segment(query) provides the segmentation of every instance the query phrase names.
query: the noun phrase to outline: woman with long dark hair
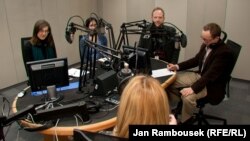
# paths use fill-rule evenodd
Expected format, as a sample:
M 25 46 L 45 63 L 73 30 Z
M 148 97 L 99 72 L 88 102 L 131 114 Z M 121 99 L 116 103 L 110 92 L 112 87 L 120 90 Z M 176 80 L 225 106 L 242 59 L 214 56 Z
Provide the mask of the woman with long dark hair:
M 27 63 L 25 62 L 32 61 L 42 60 L 44 59 L 57 58 L 57 55 L 55 46 L 51 30 L 51 26 L 50 25 L 47 21 L 43 20 L 39 20 L 34 24 L 33 34 L 31 38 L 28 42 L 26 42 L 25 46 L 22 51 L 23 51 L 23 57 L 25 65 Z

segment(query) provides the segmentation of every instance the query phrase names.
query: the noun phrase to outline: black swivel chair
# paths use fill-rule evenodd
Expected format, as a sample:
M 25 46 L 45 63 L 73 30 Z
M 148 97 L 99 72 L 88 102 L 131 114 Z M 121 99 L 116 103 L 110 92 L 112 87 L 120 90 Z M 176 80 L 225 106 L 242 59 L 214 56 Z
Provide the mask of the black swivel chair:
M 25 52 L 25 44 L 32 38 L 30 37 L 22 37 L 21 40 L 21 47 L 22 53 L 23 61 L 27 76 L 29 76 L 28 73 L 26 64 L 25 59 L 25 54 L 28 54 L 26 53 Z M 29 88 L 30 82 L 29 84 L 29 79 L 27 82 L 28 87 L 26 88 Z
M 186 120 L 185 124 L 193 124 L 198 123 L 198 125 L 204 125 L 202 124 L 209 125 L 208 119 L 216 120 L 218 121 L 222 121 L 225 126 L 227 124 L 227 120 L 223 118 L 210 115 L 204 114 L 203 109 L 207 103 L 209 103 L 206 97 L 198 100 L 197 101 L 197 108 L 199 108 L 199 109 L 198 113 L 195 113 L 195 115 L 187 121 Z M 231 40 L 227 40 L 226 45 L 231 49 L 233 57 L 233 62 L 232 62 L 230 75 L 228 79 L 226 90 L 225 96 L 229 97 L 229 84 L 232 77 L 231 78 L 231 74 L 237 61 L 241 48 L 241 45 L 240 45 L 236 43 Z
M 229 39 L 228 39 L 226 43 L 227 46 L 232 50 L 233 56 L 233 61 L 235 62 L 232 62 L 232 67 L 231 72 L 230 74 L 231 74 L 239 56 L 241 48 L 241 47 L 242 46 L 237 43 Z M 228 80 L 227 86 L 226 93 L 227 98 L 229 98 L 230 94 L 230 91 L 229 86 L 231 85 L 229 85 L 232 78 L 232 76 L 230 75 L 230 77 Z
M 26 72 L 26 73 L 28 77 L 28 73 L 25 60 L 25 54 L 27 54 L 23 51 L 25 51 L 24 47 L 25 49 L 25 44 L 32 38 L 30 37 L 22 37 L 21 40 L 21 47 L 23 60 Z

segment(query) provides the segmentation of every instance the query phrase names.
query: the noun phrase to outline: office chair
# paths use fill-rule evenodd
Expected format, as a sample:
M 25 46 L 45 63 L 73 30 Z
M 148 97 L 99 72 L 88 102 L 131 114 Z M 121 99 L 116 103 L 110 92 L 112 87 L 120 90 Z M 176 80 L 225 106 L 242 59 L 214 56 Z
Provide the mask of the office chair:
M 226 44 L 232 51 L 233 57 L 232 68 L 230 74 L 232 73 L 234 67 L 236 63 L 241 49 L 241 45 L 240 45 L 229 39 L 228 39 L 226 43 Z M 229 90 L 230 92 L 229 86 L 231 85 L 229 85 L 232 78 L 231 74 L 229 78 L 227 84 L 226 95 L 228 99 L 230 95 L 230 94 Z
M 30 37 L 22 37 L 21 40 L 21 46 L 23 61 L 26 73 L 27 76 L 30 76 L 28 74 L 28 70 L 26 64 L 25 58 L 25 54 L 28 54 L 26 53 L 25 52 L 25 44 L 32 38 Z M 28 79 L 27 82 L 27 86 L 24 90 L 25 93 L 26 89 L 31 88 L 29 87 L 30 83 Z M 21 98 L 23 94 L 20 94 L 20 96 Z
M 21 40 L 21 47 L 23 60 L 26 72 L 26 73 L 28 77 L 28 73 L 25 60 L 25 54 L 27 54 L 23 51 L 25 51 L 24 47 L 25 49 L 25 44 L 32 38 L 30 37 L 22 37 Z
M 205 98 L 200 98 L 202 99 L 197 100 L 197 106 L 195 106 L 199 109 L 198 113 L 195 113 L 194 116 L 189 119 L 184 123 L 182 124 L 186 125 L 184 124 L 191 125 L 189 124 L 194 125 L 196 123 L 198 123 L 198 125 L 204 125 L 202 124 L 209 125 L 211 124 L 208 122 L 208 118 L 209 119 L 215 120 L 223 122 L 223 125 L 227 125 L 227 120 L 223 118 L 215 116 L 204 114 L 203 108 L 204 108 L 207 103 L 209 103 L 207 99 L 206 100 L 206 96 Z

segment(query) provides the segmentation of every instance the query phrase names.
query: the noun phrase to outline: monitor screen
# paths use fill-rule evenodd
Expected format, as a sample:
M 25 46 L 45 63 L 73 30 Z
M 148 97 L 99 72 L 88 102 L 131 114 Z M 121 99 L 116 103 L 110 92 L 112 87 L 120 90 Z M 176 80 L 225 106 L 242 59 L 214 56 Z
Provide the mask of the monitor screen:
M 131 69 L 135 71 L 137 73 L 149 74 L 150 76 L 152 73 L 151 62 L 149 50 L 145 48 L 143 48 L 137 47 L 137 48 L 130 46 L 125 46 L 124 44 L 123 49 L 123 59 L 124 57 L 126 62 L 127 61 Z
M 27 65 L 29 80 L 31 88 L 31 91 L 34 92 L 47 89 L 47 86 L 51 86 L 55 85 L 57 87 L 68 86 L 69 84 L 68 71 L 68 67 L 67 58 L 55 58 L 51 59 L 48 59 L 36 61 L 27 62 L 26 65 Z

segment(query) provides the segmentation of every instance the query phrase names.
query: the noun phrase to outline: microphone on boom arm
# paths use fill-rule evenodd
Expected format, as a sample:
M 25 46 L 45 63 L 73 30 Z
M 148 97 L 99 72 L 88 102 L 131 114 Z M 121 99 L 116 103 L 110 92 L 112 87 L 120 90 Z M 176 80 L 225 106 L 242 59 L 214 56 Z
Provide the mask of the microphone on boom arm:
M 69 23 L 71 24 L 67 25 L 65 32 L 65 37 L 67 41 L 67 42 L 71 44 L 73 42 L 75 31 L 76 33 L 76 29 L 73 24 L 74 23 Z
M 146 29 L 151 23 L 144 21 L 146 22 L 141 23 L 137 23 L 136 26 L 140 27 L 138 28 Z
M 164 22 L 167 24 L 169 24 L 176 28 L 180 33 L 181 35 L 177 37 L 176 38 L 175 40 L 180 43 L 180 44 L 184 49 L 187 45 L 187 37 L 183 32 L 182 30 L 181 30 L 175 25 L 169 22 Z
M 78 15 L 73 15 L 75 16 L 70 17 L 66 25 L 65 33 L 65 37 L 67 41 L 67 42 L 71 44 L 73 42 L 74 36 L 75 33 L 78 28 L 79 27 L 83 27 L 83 26 L 75 24 L 76 23 L 74 23 L 70 21 L 74 18 L 79 18 L 82 22 L 84 26 L 84 21 L 82 17 Z
M 97 26 L 98 33 L 105 34 L 106 32 L 107 27 L 108 28 L 103 19 L 102 18 L 98 20 L 98 28 Z

